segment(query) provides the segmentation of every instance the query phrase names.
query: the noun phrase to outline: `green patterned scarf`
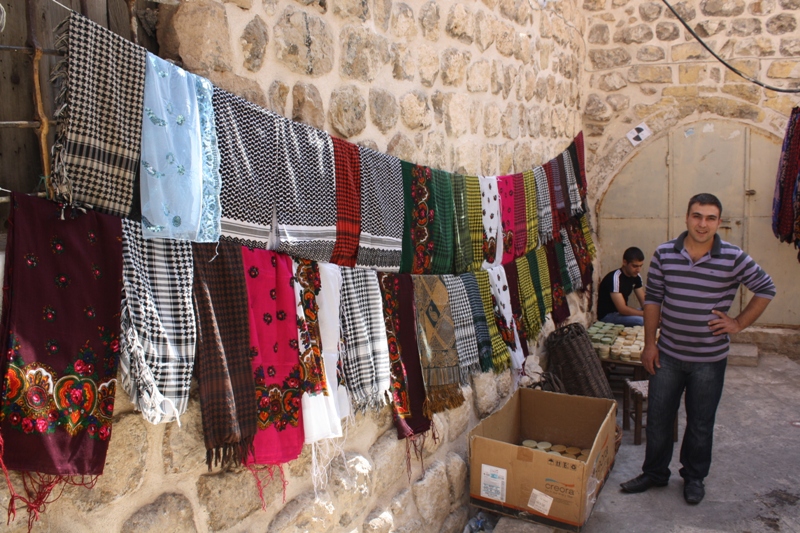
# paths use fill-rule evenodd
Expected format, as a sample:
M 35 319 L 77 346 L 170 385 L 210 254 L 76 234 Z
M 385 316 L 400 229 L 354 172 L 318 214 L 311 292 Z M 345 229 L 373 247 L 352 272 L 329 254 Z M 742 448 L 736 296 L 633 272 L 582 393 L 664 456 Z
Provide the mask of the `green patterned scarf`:
M 534 283 L 531 276 L 530 267 L 526 256 L 522 256 L 516 259 L 518 276 L 518 285 L 522 311 L 522 324 L 529 339 L 536 339 L 541 329 L 542 318 Z
M 538 215 L 535 176 L 532 170 L 527 170 L 523 172 L 523 180 L 525 193 L 527 240 L 527 248 L 526 252 L 532 250 L 538 246 Z
M 432 174 L 434 215 L 433 220 L 433 234 L 434 250 L 430 274 L 449 274 L 453 273 L 454 237 L 455 230 L 454 225 L 454 204 L 453 191 L 451 183 L 451 174 L 447 172 L 433 169 Z
M 455 274 L 459 274 L 467 271 L 471 268 L 473 260 L 473 253 L 469 223 L 468 206 L 466 184 L 466 180 L 465 176 L 458 174 L 452 174 L 452 189 L 455 211 L 454 217 L 455 229 L 454 235 L 455 239 L 454 263 Z
M 479 270 L 474 273 L 480 292 L 492 344 L 492 362 L 495 373 L 499 373 L 509 368 L 511 363 L 509 349 L 505 343 L 494 319 L 495 315 L 488 273 L 486 270 Z
M 467 212 L 472 254 L 472 262 L 470 270 L 476 271 L 481 269 L 483 260 L 483 241 L 484 237 L 483 226 L 480 183 L 478 177 L 474 176 L 464 176 L 466 194 Z

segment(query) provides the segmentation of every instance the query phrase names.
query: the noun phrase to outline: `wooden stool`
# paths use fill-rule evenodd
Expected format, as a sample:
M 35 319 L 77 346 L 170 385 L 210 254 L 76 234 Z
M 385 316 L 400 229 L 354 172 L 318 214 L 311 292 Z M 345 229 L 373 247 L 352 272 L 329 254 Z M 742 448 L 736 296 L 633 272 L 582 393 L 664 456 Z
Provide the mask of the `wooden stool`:
M 623 393 L 623 430 L 630 430 L 630 420 L 634 419 L 634 445 L 640 445 L 642 441 L 641 432 L 643 426 L 643 402 L 647 400 L 649 389 L 649 381 L 632 381 L 625 379 L 625 389 Z M 676 443 L 678 439 L 678 418 L 676 414 L 674 423 L 673 434 L 673 439 Z M 633 403 L 633 411 L 631 411 L 631 400 Z

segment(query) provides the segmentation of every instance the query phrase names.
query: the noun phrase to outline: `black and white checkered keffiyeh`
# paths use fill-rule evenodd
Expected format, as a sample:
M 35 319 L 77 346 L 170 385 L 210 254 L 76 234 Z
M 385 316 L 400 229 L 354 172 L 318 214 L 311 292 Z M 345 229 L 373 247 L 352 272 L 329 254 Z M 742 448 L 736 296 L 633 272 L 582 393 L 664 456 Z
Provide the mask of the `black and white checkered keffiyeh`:
M 547 174 L 542 166 L 538 166 L 533 169 L 536 186 L 536 194 L 538 214 L 538 219 L 539 241 L 541 245 L 548 242 L 553 239 L 553 216 Z
M 53 81 L 62 84 L 56 99 L 58 130 L 53 148 L 54 162 L 52 182 L 60 199 L 69 203 L 76 202 L 90 206 L 99 211 L 118 216 L 129 216 L 133 207 L 134 183 L 140 155 L 144 86 L 145 78 L 146 50 L 73 12 L 66 22 L 68 26 L 56 46 L 67 49 L 67 59 L 53 71 Z
M 582 277 L 580 267 L 569 239 L 569 235 L 563 226 L 560 231 L 561 240 L 564 245 L 564 251 L 565 259 L 573 291 L 577 291 L 583 289 Z
M 354 410 L 379 409 L 386 401 L 385 393 L 390 390 L 390 363 L 388 341 L 383 316 L 382 298 L 376 272 L 372 270 L 341 267 L 342 280 L 341 307 L 340 311 L 343 340 L 343 361 L 345 377 Z
M 356 266 L 375 268 L 382 271 L 398 271 L 401 259 L 404 216 L 403 182 L 401 162 L 398 158 L 359 146 L 361 169 L 361 232 Z
M 141 224 L 128 220 L 122 220 L 124 297 L 121 308 L 121 338 L 120 373 L 122 385 L 146 420 L 154 424 L 173 421 L 186 411 L 195 356 L 196 329 L 192 295 L 194 269 L 191 244 L 187 241 L 142 238 Z
M 568 192 L 570 204 L 570 210 L 572 217 L 583 212 L 583 208 L 577 182 L 577 178 L 574 167 L 573 169 L 571 156 L 568 150 L 566 150 L 562 153 L 568 186 Z
M 493 370 L 492 357 L 492 342 L 483 305 L 479 288 L 475 276 L 471 271 L 458 276 L 464 285 L 467 297 L 469 302 L 478 349 L 481 371 L 485 372 Z
M 448 275 L 443 275 L 442 279 L 447 289 L 455 331 L 456 347 L 458 354 L 460 373 L 461 384 L 467 384 L 469 375 L 481 372 L 476 334 L 470 304 L 464 284 L 458 276 Z
M 216 124 L 218 145 L 220 153 L 220 173 L 222 184 L 220 195 L 221 211 L 221 237 L 249 247 L 265 248 L 269 245 L 273 222 L 277 176 L 283 170 L 284 162 L 278 158 L 279 151 L 281 123 L 288 120 L 215 86 L 213 97 L 214 120 Z

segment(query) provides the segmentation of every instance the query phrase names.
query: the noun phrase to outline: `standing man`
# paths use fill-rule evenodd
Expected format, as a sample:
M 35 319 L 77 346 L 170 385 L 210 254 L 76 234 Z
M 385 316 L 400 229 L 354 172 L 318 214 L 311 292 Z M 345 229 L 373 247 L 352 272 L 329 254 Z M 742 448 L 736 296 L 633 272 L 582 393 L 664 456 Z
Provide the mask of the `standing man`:
M 623 254 L 622 264 L 620 268 L 608 273 L 601 282 L 598 291 L 598 306 L 597 316 L 600 321 L 629 326 L 643 325 L 643 312 L 641 308 L 630 307 L 627 302 L 632 291 L 635 295 L 640 306 L 644 305 L 645 297 L 642 280 L 640 273 L 644 260 L 644 253 L 638 247 L 629 247 Z
M 644 311 L 645 345 L 641 358 L 644 368 L 651 374 L 649 386 L 646 453 L 641 475 L 622 484 L 622 490 L 632 493 L 642 492 L 654 486 L 667 486 L 670 475 L 669 466 L 673 451 L 672 427 L 684 389 L 686 394 L 687 425 L 680 452 L 681 467 L 680 474 L 684 481 L 684 497 L 687 503 L 698 504 L 705 496 L 704 479 L 708 474 L 711 462 L 713 433 L 716 411 L 722 392 L 729 345 L 729 334 L 736 333 L 751 325 L 763 312 L 777 292 L 772 280 L 747 254 L 737 247 L 721 240 L 716 233 L 719 227 L 722 208 L 720 201 L 712 194 L 699 194 L 690 198 L 686 220 L 687 231 L 656 249 L 649 270 Z M 753 298 L 736 318 L 727 315 L 741 282 L 753 293 Z M 660 321 L 661 335 L 656 345 L 656 331 Z

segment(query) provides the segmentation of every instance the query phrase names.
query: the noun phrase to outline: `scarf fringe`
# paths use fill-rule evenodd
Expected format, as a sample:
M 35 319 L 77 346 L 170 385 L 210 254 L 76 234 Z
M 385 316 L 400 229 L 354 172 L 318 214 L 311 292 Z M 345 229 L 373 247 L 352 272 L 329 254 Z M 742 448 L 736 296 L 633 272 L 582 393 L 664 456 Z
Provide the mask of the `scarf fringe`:
M 220 466 L 223 469 L 234 466 L 240 465 L 244 465 L 248 456 L 254 453 L 254 437 L 249 437 L 237 443 L 225 444 L 211 449 L 207 449 L 206 456 L 206 461 L 209 472 L 212 470 L 212 462 L 214 467 Z
M 63 20 L 56 28 L 54 32 L 57 37 L 54 44 L 55 49 L 66 54 L 64 58 L 59 60 L 51 73 L 51 81 L 56 84 L 59 88 L 55 95 L 54 104 L 56 125 L 54 142 L 51 149 L 53 160 L 51 175 L 47 177 L 50 193 L 54 195 L 54 199 L 70 204 L 73 202 L 73 193 L 72 182 L 66 174 L 66 168 L 64 160 L 64 153 L 66 149 L 66 141 L 67 127 L 69 120 L 69 108 L 68 101 L 69 85 L 68 80 L 69 26 L 71 16 Z
M 465 401 L 462 390 L 457 383 L 447 385 L 431 386 L 426 388 L 426 398 L 423 407 L 423 411 L 426 417 L 432 420 L 434 414 L 461 406 Z
M 263 511 L 267 511 L 267 505 L 264 496 L 264 490 L 274 479 L 275 470 L 277 469 L 280 475 L 280 481 L 282 485 L 282 503 L 286 504 L 286 489 L 288 485 L 288 481 L 285 476 L 283 465 L 261 465 L 249 464 L 244 467 L 254 476 L 256 484 L 259 498 L 261 502 Z M 266 472 L 267 476 L 261 477 L 262 472 Z

